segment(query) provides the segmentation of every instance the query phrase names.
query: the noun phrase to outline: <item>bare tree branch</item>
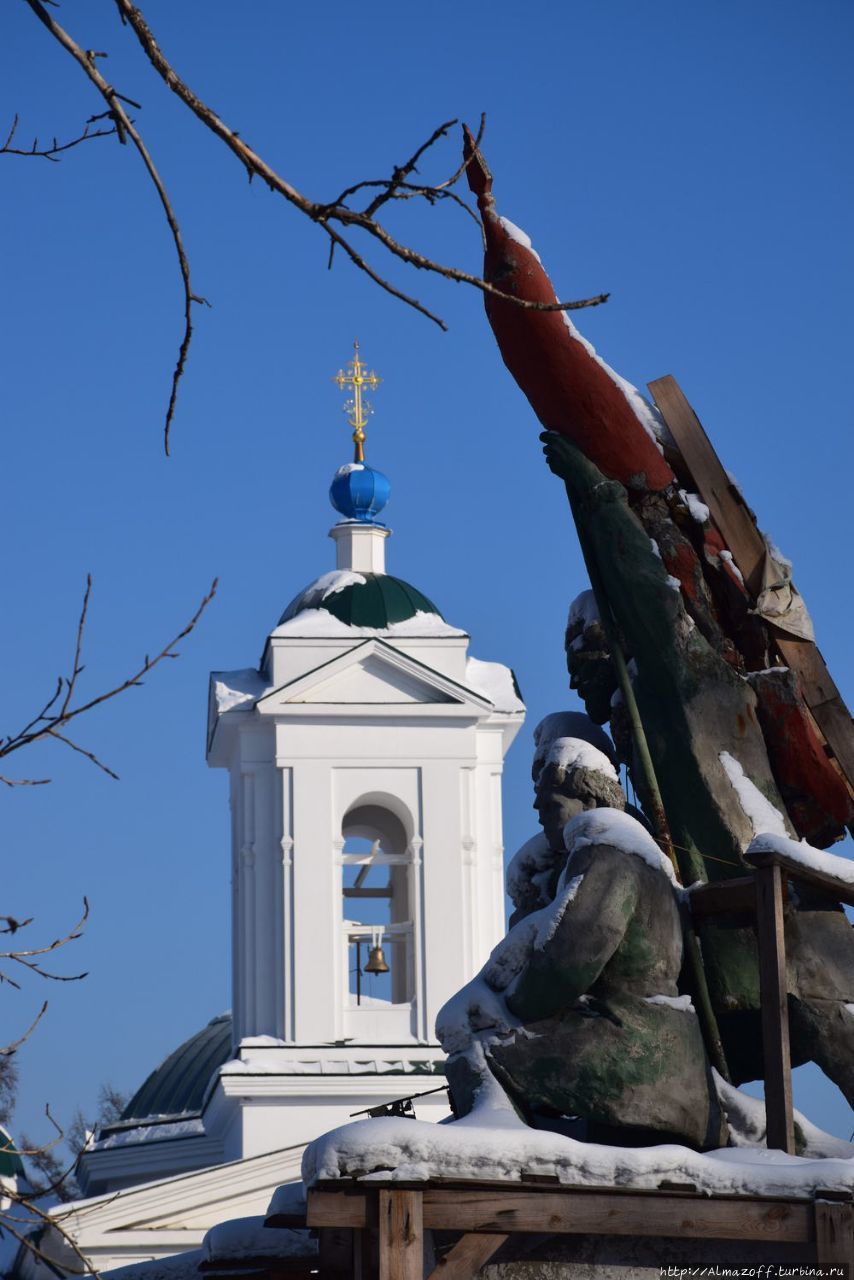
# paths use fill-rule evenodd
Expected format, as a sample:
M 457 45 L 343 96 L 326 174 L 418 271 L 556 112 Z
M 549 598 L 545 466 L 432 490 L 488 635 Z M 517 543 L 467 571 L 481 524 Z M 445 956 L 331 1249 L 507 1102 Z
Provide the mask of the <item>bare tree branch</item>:
M 30 917 L 20 921 L 13 917 L 6 915 L 0 915 L 0 919 L 6 922 L 0 929 L 0 934 L 12 934 L 32 923 L 34 918 Z
M 44 1230 L 32 1231 L 34 1225 L 51 1228 L 72 1252 L 80 1266 L 70 1266 L 66 1260 L 62 1260 L 62 1275 L 87 1275 L 99 1280 L 100 1274 L 81 1251 L 70 1233 L 66 1230 L 56 1214 L 47 1212 L 30 1198 L 10 1188 L 6 1194 L 11 1201 L 25 1210 L 27 1216 L 12 1217 L 8 1212 L 3 1216 L 2 1227 L 35 1257 L 46 1263 L 53 1273 L 57 1273 L 58 1258 L 47 1253 L 42 1247 Z M 70 1169 L 55 1178 L 45 1190 L 46 1194 L 53 1192 L 58 1194 L 70 1173 Z M 23 1229 L 19 1230 L 13 1223 L 18 1223 Z
M 59 163 L 59 154 L 75 147 L 88 140 L 100 137 L 116 136 L 117 132 L 116 127 L 94 130 L 90 128 L 91 120 L 86 124 L 82 133 L 74 139 L 61 143 L 54 137 L 50 146 L 40 147 L 37 136 L 29 148 L 20 148 L 12 145 L 19 125 L 19 118 L 16 113 L 8 136 L 0 149 L 0 154 L 44 158 L 55 163 Z
M 48 1002 L 45 1001 L 36 1017 L 27 1030 L 19 1037 L 14 1041 L 7 1045 L 0 1048 L 0 1056 L 7 1057 L 13 1055 L 16 1051 L 32 1034 L 38 1025 L 45 1013 L 48 1007 Z
M 96 57 L 106 55 L 84 50 L 55 21 L 38 0 L 26 0 L 27 4 L 70 55 L 75 59 L 106 101 L 120 141 L 125 143 L 125 135 L 129 136 L 143 161 L 160 199 L 172 237 L 178 259 L 184 294 L 184 331 L 172 380 L 164 430 L 164 445 L 167 455 L 170 449 L 170 428 L 175 409 L 179 382 L 183 374 L 192 337 L 192 307 L 194 303 L 209 305 L 206 299 L 194 293 L 191 282 L 189 262 L 184 247 L 180 228 L 165 187 L 147 148 L 122 104 L 131 100 L 118 93 L 103 77 L 95 64 Z
M 131 675 L 103 693 L 76 706 L 72 705 L 78 682 L 84 670 L 81 659 L 84 632 L 91 595 L 92 578 L 88 575 L 77 628 L 71 673 L 68 677 L 59 677 L 55 691 L 37 714 L 18 732 L 0 740 L 0 758 L 10 755 L 24 747 L 41 740 L 53 739 L 84 756 L 111 777 L 117 779 L 118 775 L 91 751 L 83 747 L 61 730 L 72 721 L 105 702 L 142 683 L 145 676 L 164 660 L 179 657 L 176 647 L 194 628 L 215 595 L 218 586 L 216 578 L 189 622 L 153 658 L 146 654 L 142 663 Z M 49 779 L 12 779 L 0 775 L 0 780 L 9 786 L 45 784 Z
M 0 960 L 10 961 L 41 977 L 52 981 L 65 982 L 79 981 L 88 976 L 86 972 L 73 975 L 60 975 L 45 969 L 33 958 L 50 954 L 79 939 L 89 915 L 90 909 L 88 899 L 84 896 L 84 910 L 78 922 L 64 935 L 43 946 L 28 948 L 17 948 L 0 952 Z M 20 990 L 20 984 L 4 971 L 0 969 L 0 981 Z M 0 1055 L 6 1055 L 13 1052 L 27 1037 L 33 1028 L 10 1047 L 0 1049 Z M 39 1021 L 45 1009 L 43 1009 L 33 1026 Z M 32 918 L 24 923 L 32 924 Z
M 329 266 L 333 260 L 335 246 L 339 244 L 353 263 L 384 290 L 446 329 L 444 322 L 418 300 L 399 289 L 377 271 L 336 227 L 363 230 L 393 257 L 411 266 L 469 286 L 527 310 L 568 310 L 597 305 L 607 300 L 607 294 L 573 302 L 537 303 L 506 294 L 481 277 L 438 262 L 400 242 L 374 217 L 381 208 L 393 200 L 422 198 L 432 205 L 445 197 L 472 213 L 463 199 L 449 191 L 465 171 L 469 161 L 465 159 L 450 177 L 436 186 L 407 182 L 421 159 L 457 121 L 448 121 L 438 127 L 404 164 L 393 168 L 391 178 L 350 185 L 333 203 L 312 201 L 287 181 L 187 86 L 162 52 L 139 7 L 127 0 L 114 0 L 122 22 L 131 27 L 150 65 L 183 103 L 239 160 L 251 182 L 256 175 L 273 191 L 322 228 L 330 240 Z M 168 454 L 179 381 L 183 375 L 193 331 L 191 315 L 192 303 L 205 301 L 192 291 L 189 265 L 177 219 L 164 186 L 149 153 L 121 104 L 132 101 L 117 92 L 98 71 L 94 61 L 104 53 L 85 52 L 48 13 L 42 0 L 25 0 L 35 15 L 78 64 L 103 97 L 122 143 L 128 135 L 142 158 L 162 204 L 178 256 L 184 295 L 184 332 L 173 377 L 164 431 L 164 444 Z M 368 187 L 379 188 L 363 209 L 350 207 L 345 201 Z M 483 135 L 484 121 L 482 116 L 478 140 Z

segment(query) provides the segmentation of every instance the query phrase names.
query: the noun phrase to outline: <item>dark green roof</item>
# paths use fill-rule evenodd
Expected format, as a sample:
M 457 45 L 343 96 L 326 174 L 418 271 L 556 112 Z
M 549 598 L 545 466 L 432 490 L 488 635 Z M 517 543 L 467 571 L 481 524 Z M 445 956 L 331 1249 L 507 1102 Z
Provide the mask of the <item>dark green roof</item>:
M 406 621 L 420 612 L 442 616 L 435 604 L 415 587 L 399 578 L 384 574 L 360 573 L 363 582 L 352 583 L 339 590 L 331 590 L 324 594 L 321 579 L 307 587 L 292 601 L 280 619 L 280 623 L 288 622 L 305 609 L 323 609 L 347 625 L 383 629 L 394 623 Z
M 12 1139 L 4 1127 L 0 1125 L 0 1176 L 10 1178 L 24 1174 L 24 1167 L 20 1156 L 15 1147 Z
M 230 1014 L 224 1014 L 214 1019 L 205 1027 L 181 1045 L 152 1072 L 124 1109 L 120 1122 L 150 1120 L 156 1117 L 173 1117 L 199 1114 L 207 1086 L 214 1071 L 231 1057 L 232 1020 Z

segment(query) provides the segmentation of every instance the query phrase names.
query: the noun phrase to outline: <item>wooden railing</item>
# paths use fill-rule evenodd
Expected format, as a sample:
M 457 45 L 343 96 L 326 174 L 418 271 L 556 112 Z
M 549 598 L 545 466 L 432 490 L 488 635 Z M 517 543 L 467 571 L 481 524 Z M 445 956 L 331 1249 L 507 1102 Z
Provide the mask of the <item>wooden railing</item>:
M 766 1146 L 795 1154 L 789 1032 L 786 951 L 783 910 L 788 877 L 809 885 L 841 903 L 854 907 L 854 887 L 849 881 L 826 870 L 810 867 L 780 852 L 747 853 L 747 861 L 755 868 L 752 875 L 705 885 L 691 891 L 691 907 L 695 924 L 725 913 L 755 913 L 758 939 L 762 1032 L 765 1072 Z

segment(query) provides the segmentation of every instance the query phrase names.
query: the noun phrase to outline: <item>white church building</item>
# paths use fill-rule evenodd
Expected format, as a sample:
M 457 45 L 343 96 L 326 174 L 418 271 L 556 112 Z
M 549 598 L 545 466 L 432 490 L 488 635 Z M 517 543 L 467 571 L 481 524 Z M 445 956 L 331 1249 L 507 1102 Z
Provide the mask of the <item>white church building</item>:
M 79 1160 L 78 1180 L 85 1199 L 61 1208 L 63 1225 L 98 1271 L 198 1248 L 207 1229 L 225 1219 L 264 1213 L 276 1186 L 299 1179 L 304 1144 L 362 1110 L 412 1096 L 419 1119 L 439 1119 L 449 1111 L 434 1020 L 443 1003 L 478 970 L 505 931 L 501 783 L 504 757 L 524 719 L 524 707 L 510 669 L 469 655 L 470 635 L 448 623 L 421 591 L 385 570 L 389 528 L 379 520 L 390 494 L 387 477 L 364 462 L 365 389 L 378 385 L 355 347 L 355 357 L 335 381 L 353 394 L 347 406 L 357 458 L 335 474 L 329 496 L 340 518 L 331 530 L 336 565 L 296 595 L 266 639 L 259 667 L 212 674 L 209 684 L 207 764 L 227 772 L 230 798 L 232 1013 L 215 1019 L 156 1067 L 114 1123 Z

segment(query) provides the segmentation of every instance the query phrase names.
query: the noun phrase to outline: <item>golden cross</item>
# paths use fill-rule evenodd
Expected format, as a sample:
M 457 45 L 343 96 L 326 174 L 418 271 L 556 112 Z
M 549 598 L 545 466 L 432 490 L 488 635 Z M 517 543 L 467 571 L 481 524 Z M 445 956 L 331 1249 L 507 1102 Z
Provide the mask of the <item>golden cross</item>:
M 354 340 L 354 357 L 347 365 L 347 374 L 342 370 L 332 379 L 342 392 L 352 387 L 353 395 L 344 404 L 343 409 L 353 430 L 352 438 L 355 446 L 355 462 L 364 463 L 365 428 L 368 416 L 373 413 L 373 408 L 363 396 L 363 388 L 376 389 L 382 381 L 373 370 L 369 372 L 359 356 L 359 342 Z

